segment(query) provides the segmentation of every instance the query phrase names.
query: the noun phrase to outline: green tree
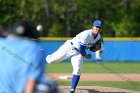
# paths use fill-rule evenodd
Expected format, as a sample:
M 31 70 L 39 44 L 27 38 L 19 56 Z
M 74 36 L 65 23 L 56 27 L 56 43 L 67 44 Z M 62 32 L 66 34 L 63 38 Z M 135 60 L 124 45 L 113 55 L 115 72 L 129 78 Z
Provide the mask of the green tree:
M 140 19 L 140 15 L 139 11 L 140 7 L 140 0 L 88 0 L 15 0 L 0 0 L 0 7 L 1 5 L 0 12 L 0 25 L 5 26 L 11 26 L 12 23 L 20 19 L 26 20 L 34 24 L 35 26 L 39 24 L 43 25 L 44 29 L 45 30 L 41 33 L 43 37 L 44 36 L 49 36 L 54 37 L 52 36 L 59 37 L 72 37 L 84 30 L 86 29 L 90 29 L 92 25 L 93 20 L 99 18 L 103 20 L 104 22 L 104 28 L 102 32 L 103 36 L 109 37 L 122 36 L 131 36 L 129 37 L 136 36 L 140 36 L 139 30 L 140 24 L 139 25 Z

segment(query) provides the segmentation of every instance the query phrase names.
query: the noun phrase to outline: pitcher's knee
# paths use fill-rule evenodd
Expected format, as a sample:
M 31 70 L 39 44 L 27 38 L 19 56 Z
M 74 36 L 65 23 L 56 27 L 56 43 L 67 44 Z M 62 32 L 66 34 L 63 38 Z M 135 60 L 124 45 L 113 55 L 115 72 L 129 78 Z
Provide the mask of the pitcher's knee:
M 49 64 L 53 64 L 53 62 L 45 61 Z
M 57 62 L 53 61 L 50 61 L 46 59 L 46 62 L 49 64 L 53 64 Z
M 55 62 L 53 61 L 52 61 L 49 55 L 46 57 L 46 62 L 49 64 L 53 64 Z
M 73 74 L 76 75 L 81 75 L 81 68 L 74 68 L 73 70 Z

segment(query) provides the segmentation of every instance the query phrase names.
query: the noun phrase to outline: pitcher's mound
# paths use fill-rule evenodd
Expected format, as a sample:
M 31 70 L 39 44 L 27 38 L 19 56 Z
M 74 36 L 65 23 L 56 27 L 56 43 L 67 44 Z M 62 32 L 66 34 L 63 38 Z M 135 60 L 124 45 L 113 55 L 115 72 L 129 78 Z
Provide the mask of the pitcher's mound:
M 77 87 L 77 88 L 75 92 L 76 93 L 140 93 L 140 92 L 127 90 L 125 89 L 114 88 L 110 87 L 106 87 L 92 86 L 81 86 Z M 69 93 L 69 88 L 71 87 L 67 86 L 61 86 L 60 89 L 61 93 Z

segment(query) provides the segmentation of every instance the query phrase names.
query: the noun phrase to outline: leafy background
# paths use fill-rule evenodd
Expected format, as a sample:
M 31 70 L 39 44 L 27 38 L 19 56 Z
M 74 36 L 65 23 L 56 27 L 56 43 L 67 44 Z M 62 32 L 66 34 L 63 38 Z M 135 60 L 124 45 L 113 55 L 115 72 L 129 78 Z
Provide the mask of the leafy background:
M 1 5 L 0 12 L 0 26 L 1 26 L 6 29 L 10 27 L 14 22 L 21 19 L 26 20 L 30 22 L 36 26 L 39 24 L 43 25 L 44 29 L 44 30 L 41 34 L 41 36 L 48 37 L 72 37 L 76 35 L 78 33 L 86 29 L 90 29 L 92 25 L 93 20 L 96 19 L 100 19 L 104 21 L 104 27 L 102 33 L 103 37 L 139 37 L 140 35 L 139 31 L 140 25 L 140 11 L 139 13 L 140 5 L 140 0 L 0 0 L 0 7 Z

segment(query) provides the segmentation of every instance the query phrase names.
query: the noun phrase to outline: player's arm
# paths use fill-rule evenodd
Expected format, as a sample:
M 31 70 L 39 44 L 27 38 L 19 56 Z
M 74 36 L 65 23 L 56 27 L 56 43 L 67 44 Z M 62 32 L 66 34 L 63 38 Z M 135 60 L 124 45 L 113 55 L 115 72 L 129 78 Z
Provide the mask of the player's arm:
M 32 79 L 28 79 L 30 80 L 27 80 L 25 87 L 25 92 L 23 93 L 34 93 L 35 88 L 36 84 L 36 81 Z
M 86 46 L 80 44 L 80 48 L 79 51 L 81 54 L 83 56 L 87 58 L 91 58 L 91 55 L 86 53 L 85 50 L 86 50 Z
M 95 52 L 102 49 L 100 48 L 102 47 L 97 47 L 96 46 L 88 48 L 91 50 L 89 51 Z

